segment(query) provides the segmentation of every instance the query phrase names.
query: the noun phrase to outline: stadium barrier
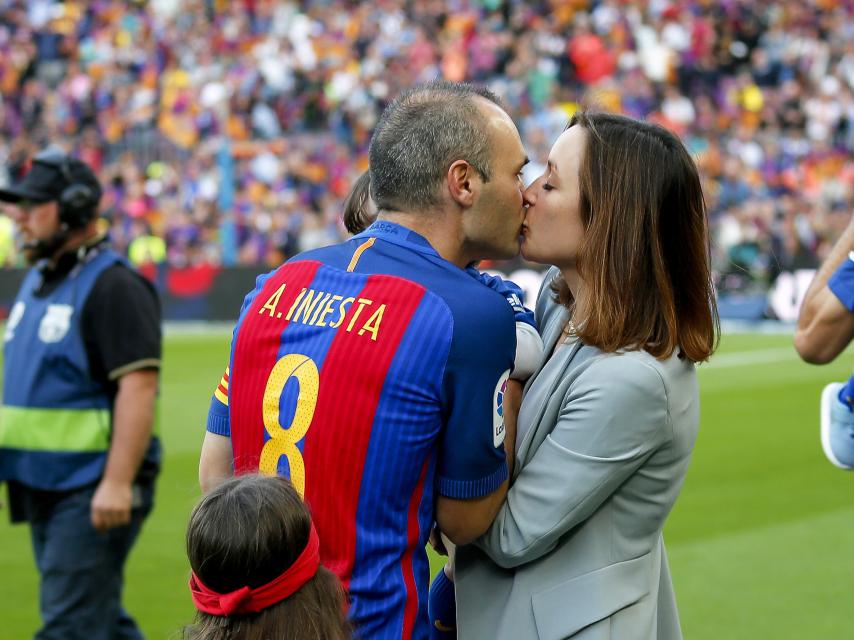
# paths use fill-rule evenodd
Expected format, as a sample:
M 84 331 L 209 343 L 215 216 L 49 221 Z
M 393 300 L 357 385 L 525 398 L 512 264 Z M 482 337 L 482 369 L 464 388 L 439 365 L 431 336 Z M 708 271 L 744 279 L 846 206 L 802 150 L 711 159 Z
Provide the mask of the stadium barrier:
M 187 267 L 145 267 L 141 270 L 155 285 L 161 296 L 164 320 L 173 321 L 235 321 L 244 296 L 253 289 L 256 277 L 266 270 L 262 267 L 226 267 L 204 264 Z M 814 269 L 780 273 L 769 291 L 749 294 L 725 293 L 717 297 L 721 318 L 746 321 L 777 319 L 789 322 L 795 321 L 806 290 L 815 273 Z M 520 286 L 525 293 L 529 306 L 535 300 L 546 271 L 523 266 L 511 266 L 486 269 L 490 273 L 508 278 Z M 6 318 L 25 274 L 23 269 L 0 269 L 0 321 Z

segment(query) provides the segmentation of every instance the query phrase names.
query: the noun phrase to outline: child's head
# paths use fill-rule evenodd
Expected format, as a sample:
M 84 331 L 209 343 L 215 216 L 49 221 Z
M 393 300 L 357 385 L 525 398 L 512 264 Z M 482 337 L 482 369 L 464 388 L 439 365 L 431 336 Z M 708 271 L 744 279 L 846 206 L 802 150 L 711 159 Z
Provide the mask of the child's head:
M 187 551 L 193 574 L 190 585 L 194 602 L 199 611 L 192 638 L 203 640 L 244 640 L 270 638 L 299 640 L 320 639 L 342 640 L 349 636 L 344 610 L 344 594 L 338 579 L 319 564 L 318 542 L 308 509 L 290 483 L 283 478 L 262 476 L 239 476 L 223 483 L 203 498 L 191 515 L 187 533 Z

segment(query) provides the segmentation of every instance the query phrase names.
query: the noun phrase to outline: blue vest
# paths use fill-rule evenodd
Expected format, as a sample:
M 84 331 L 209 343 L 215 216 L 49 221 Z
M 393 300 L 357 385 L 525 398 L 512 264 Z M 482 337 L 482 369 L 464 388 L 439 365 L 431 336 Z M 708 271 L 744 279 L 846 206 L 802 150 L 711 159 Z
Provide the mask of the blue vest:
M 99 276 L 109 267 L 125 260 L 109 248 L 90 253 L 46 298 L 34 296 L 42 277 L 37 269 L 31 269 L 24 281 L 8 319 L 4 339 L 3 403 L 0 415 L 0 481 L 14 480 L 33 488 L 48 490 L 69 490 L 95 483 L 102 476 L 111 434 L 111 399 L 104 387 L 92 378 L 81 330 L 81 317 L 84 304 Z

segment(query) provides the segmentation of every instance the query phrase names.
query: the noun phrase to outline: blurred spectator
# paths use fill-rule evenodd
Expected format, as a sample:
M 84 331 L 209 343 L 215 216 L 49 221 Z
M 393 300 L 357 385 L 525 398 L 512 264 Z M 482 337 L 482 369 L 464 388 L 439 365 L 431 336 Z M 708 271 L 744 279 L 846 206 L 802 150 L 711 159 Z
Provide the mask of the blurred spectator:
M 854 4 L 829 0 L 764 2 L 589 0 L 467 0 L 408 2 L 403 0 L 287 2 L 275 0 L 92 1 L 0 0 L 0 158 L 14 176 L 43 142 L 56 139 L 98 170 L 106 186 L 104 206 L 117 248 L 148 253 L 156 263 L 164 253 L 168 264 L 273 264 L 298 251 L 333 241 L 344 233 L 339 213 L 349 185 L 364 169 L 371 130 L 382 107 L 402 88 L 437 76 L 486 83 L 506 100 L 528 145 L 533 175 L 571 113 L 583 102 L 661 123 L 680 134 L 698 158 L 709 205 L 720 288 L 763 288 L 781 269 L 818 265 L 838 228 L 837 211 L 851 211 L 854 199 Z
M 131 263 L 138 268 L 148 265 L 157 265 L 163 263 L 166 259 L 166 243 L 162 237 L 153 235 L 147 224 L 141 223 L 132 228 L 132 235 L 135 237 L 130 242 L 128 246 L 128 256 Z
M 16 257 L 14 242 L 14 223 L 7 215 L 0 215 L 0 267 L 10 266 L 14 264 Z

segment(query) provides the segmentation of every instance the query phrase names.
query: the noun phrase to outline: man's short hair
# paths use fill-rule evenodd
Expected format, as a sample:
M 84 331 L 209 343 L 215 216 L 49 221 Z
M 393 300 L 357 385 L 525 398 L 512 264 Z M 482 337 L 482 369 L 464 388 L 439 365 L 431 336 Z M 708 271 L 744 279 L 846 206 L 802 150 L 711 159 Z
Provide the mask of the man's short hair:
M 439 203 L 438 188 L 452 163 L 458 160 L 465 160 L 474 167 L 486 182 L 491 178 L 491 137 L 486 130 L 487 119 L 477 106 L 475 98 L 483 98 L 501 107 L 499 98 L 487 89 L 469 84 L 434 81 L 405 90 L 384 111 L 374 132 L 369 150 L 371 195 L 379 210 L 422 210 Z

